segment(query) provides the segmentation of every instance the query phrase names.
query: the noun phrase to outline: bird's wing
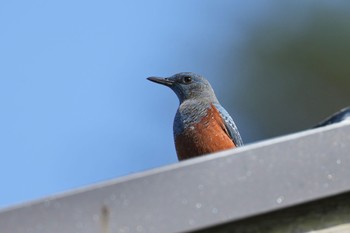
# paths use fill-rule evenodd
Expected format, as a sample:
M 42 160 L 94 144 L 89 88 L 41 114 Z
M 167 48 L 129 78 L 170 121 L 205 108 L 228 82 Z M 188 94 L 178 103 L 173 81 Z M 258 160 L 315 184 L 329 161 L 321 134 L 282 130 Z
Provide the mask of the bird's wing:
M 346 120 L 350 120 L 350 107 L 346 107 L 335 113 L 321 122 L 319 123 L 315 126 L 312 128 L 316 128 L 332 124 L 340 122 Z
M 223 120 L 229 135 L 232 140 L 237 147 L 239 146 L 243 146 L 243 142 L 239 132 L 233 120 L 226 110 L 219 104 L 213 104 L 217 109 L 219 111 L 220 115 Z

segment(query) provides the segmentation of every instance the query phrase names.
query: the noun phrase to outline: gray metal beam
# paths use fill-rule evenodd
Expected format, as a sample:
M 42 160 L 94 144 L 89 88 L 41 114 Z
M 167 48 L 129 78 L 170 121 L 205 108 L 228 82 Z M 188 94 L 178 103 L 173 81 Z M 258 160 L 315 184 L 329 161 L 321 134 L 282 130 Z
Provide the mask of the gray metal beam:
M 19 206 L 5 209 L 0 212 L 0 233 L 77 232 L 89 233 L 96 232 L 110 233 L 115 232 L 185 232 L 234 221 L 341 193 L 350 190 L 350 124 L 345 122 L 339 124 L 302 132 L 253 144 L 237 149 L 222 152 L 114 180 Z

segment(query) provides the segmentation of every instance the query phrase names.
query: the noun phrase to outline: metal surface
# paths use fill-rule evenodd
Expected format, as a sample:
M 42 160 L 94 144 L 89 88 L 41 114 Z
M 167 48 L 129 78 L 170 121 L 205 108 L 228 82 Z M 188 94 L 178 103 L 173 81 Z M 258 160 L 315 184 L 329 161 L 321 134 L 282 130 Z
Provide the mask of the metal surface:
M 350 123 L 339 124 L 302 132 L 254 144 L 237 149 L 214 154 L 146 172 L 103 183 L 39 201 L 0 211 L 0 233 L 77 232 L 100 232 L 104 233 L 115 232 L 183 232 L 232 221 L 340 193 L 350 190 Z
M 305 233 L 316 232 L 327 229 L 338 229 L 337 226 L 345 225 L 350 223 L 349 214 L 350 216 L 350 192 L 330 196 L 325 198 L 307 202 L 302 204 L 294 205 L 274 211 L 265 213 L 235 221 L 230 222 L 209 227 L 202 228 L 197 231 L 190 231 L 193 233 L 269 233 Z

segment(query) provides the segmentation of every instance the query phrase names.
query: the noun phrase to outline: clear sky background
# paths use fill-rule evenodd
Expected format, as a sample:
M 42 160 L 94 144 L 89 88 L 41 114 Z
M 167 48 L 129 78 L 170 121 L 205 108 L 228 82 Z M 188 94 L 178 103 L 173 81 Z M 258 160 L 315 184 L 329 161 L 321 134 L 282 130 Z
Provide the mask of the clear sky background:
M 290 19 L 303 24 L 309 10 L 314 8 L 312 3 L 299 5 L 295 3 L 291 9 L 283 5 L 283 14 L 290 15 L 289 20 L 279 16 L 280 6 L 268 1 L 205 1 L 201 0 L 193 1 L 71 1 L 16 0 L 0 2 L 0 183 L 0 208 L 63 191 L 177 162 L 172 135 L 172 122 L 179 102 L 171 90 L 147 81 L 147 76 L 167 76 L 184 71 L 197 72 L 207 77 L 216 91 L 218 98 L 235 119 L 244 140 L 248 143 L 285 133 L 296 131 L 325 117 L 326 111 L 300 126 L 266 134 L 264 127 L 271 127 L 253 119 L 261 113 L 252 111 L 258 109 L 248 104 L 259 98 L 246 93 L 253 91 L 249 78 L 256 75 L 246 75 L 251 60 L 241 54 L 251 54 L 242 48 L 250 48 L 246 41 L 253 41 L 253 32 L 266 39 L 267 33 L 261 30 L 262 25 L 270 25 L 273 14 L 295 32 L 299 31 Z

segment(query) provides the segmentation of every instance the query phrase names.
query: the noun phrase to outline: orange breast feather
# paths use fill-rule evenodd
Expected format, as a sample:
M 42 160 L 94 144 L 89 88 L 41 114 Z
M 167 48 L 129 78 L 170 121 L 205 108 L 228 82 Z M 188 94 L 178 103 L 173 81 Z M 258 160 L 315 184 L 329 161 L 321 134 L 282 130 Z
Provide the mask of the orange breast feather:
M 208 110 L 206 116 L 202 118 L 200 122 L 189 126 L 179 135 L 176 136 L 175 140 L 175 144 L 177 153 L 179 160 L 183 160 L 205 154 L 219 151 L 227 149 L 234 148 L 235 146 L 228 133 L 224 123 L 218 111 L 213 104 Z

